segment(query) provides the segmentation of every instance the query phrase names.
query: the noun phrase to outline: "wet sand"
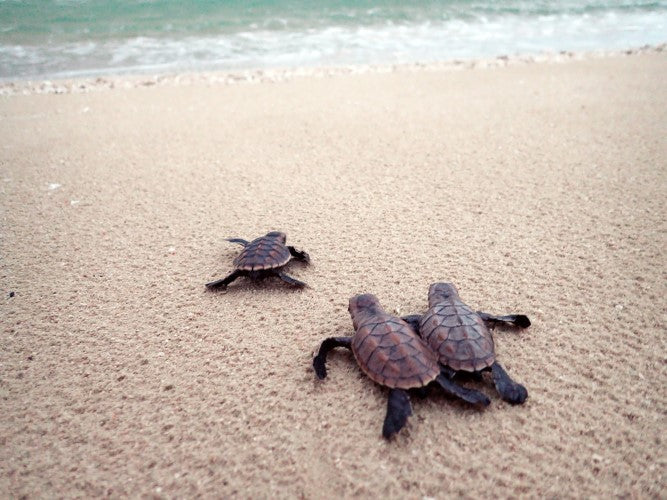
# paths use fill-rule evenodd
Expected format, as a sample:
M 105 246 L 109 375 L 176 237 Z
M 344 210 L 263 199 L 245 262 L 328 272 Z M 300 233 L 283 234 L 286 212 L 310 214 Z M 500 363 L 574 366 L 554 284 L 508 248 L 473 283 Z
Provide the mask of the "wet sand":
M 17 93 L 0 97 L 1 306 L 2 358 L 0 365 L 0 489 L 7 497 L 195 497 L 287 498 L 386 497 L 394 498 L 501 497 L 666 497 L 664 434 L 667 422 L 666 262 L 667 234 L 667 54 L 647 53 L 456 70 L 439 69 L 302 76 L 281 81 L 232 85 L 205 79 L 61 94 Z M 413 398 L 414 416 L 392 443 L 380 437 L 388 392 L 364 376 L 347 350 L 330 355 L 328 379 L 317 381 L 311 367 L 312 354 L 324 337 L 352 334 L 346 303 L 354 293 L 374 292 L 388 311 L 403 314 L 424 310 L 429 283 L 452 280 L 470 306 L 493 313 L 526 313 L 534 323 L 527 331 L 495 331 L 498 360 L 530 393 L 525 405 L 513 407 L 501 401 L 488 381 L 468 384 L 489 394 L 493 403 L 483 411 L 443 396 L 434 388 L 426 399 Z M 228 237 L 253 238 L 273 229 L 287 232 L 288 243 L 309 251 L 313 265 L 290 264 L 289 272 L 312 287 L 298 292 L 275 280 L 256 285 L 241 278 L 222 293 L 209 293 L 202 284 L 230 272 L 239 247 L 223 240 Z

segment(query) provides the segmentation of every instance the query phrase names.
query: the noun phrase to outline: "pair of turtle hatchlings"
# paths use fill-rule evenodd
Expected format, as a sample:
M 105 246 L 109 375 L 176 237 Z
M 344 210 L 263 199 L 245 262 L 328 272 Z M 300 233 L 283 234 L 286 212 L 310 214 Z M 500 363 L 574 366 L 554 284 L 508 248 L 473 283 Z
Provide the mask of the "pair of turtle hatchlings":
M 491 371 L 493 382 L 502 399 L 512 404 L 522 404 L 528 396 L 524 386 L 513 381 L 496 360 L 493 338 L 489 329 L 501 324 L 525 328 L 531 325 L 528 316 L 516 314 L 499 316 L 473 310 L 460 300 L 457 289 L 450 283 L 435 283 L 430 286 L 428 297 L 429 309 L 422 315 L 409 315 L 401 318 L 385 313 L 375 295 L 365 294 L 352 297 L 348 303 L 355 333 L 352 337 L 331 337 L 324 340 L 313 360 L 313 366 L 319 380 L 328 376 L 325 363 L 328 352 L 337 347 L 350 348 L 360 368 L 373 381 L 390 389 L 386 414 L 382 433 L 385 438 L 390 438 L 404 427 L 412 411 L 408 389 L 422 389 L 434 381 L 448 394 L 473 404 L 484 406 L 491 404 L 489 398 L 481 392 L 463 387 L 452 380 L 459 374 L 471 374 L 479 378 L 482 372 Z M 271 232 L 250 242 L 237 238 L 227 240 L 242 244 L 245 248 L 234 261 L 235 269 L 228 277 L 206 284 L 210 288 L 223 288 L 240 276 L 247 276 L 255 280 L 275 275 L 293 286 L 303 287 L 307 285 L 285 274 L 282 269 L 293 257 L 309 263 L 309 254 L 286 245 L 285 233 Z

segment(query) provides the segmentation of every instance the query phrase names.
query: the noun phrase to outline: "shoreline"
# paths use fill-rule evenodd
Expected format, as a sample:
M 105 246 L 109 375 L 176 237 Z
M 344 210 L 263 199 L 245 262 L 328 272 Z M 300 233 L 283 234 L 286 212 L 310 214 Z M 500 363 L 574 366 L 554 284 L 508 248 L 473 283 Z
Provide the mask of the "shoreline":
M 203 84 L 224 85 L 269 83 L 280 83 L 303 77 L 323 78 L 350 74 L 456 70 L 465 70 L 493 68 L 524 64 L 562 63 L 574 60 L 595 59 L 622 56 L 633 56 L 667 52 L 667 42 L 659 45 L 649 45 L 621 50 L 602 50 L 575 52 L 566 51 L 507 56 L 501 55 L 491 58 L 445 60 L 438 62 L 418 62 L 399 64 L 371 64 L 338 66 L 290 67 L 265 69 L 257 68 L 242 70 L 222 71 L 189 71 L 174 73 L 133 73 L 104 76 L 75 77 L 71 78 L 49 78 L 0 81 L 0 96 L 43 94 L 57 94 L 84 93 L 95 91 L 156 86 L 174 86 Z

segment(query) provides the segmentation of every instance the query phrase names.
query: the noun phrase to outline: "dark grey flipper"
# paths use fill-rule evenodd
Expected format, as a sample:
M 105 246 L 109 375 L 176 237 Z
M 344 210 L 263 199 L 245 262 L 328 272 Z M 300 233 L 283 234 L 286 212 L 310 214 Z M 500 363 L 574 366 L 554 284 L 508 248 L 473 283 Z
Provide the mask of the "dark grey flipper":
M 419 333 L 420 329 L 420 325 L 421 315 L 415 314 L 411 315 L 409 315 L 401 317 L 401 319 L 410 325 L 415 331 L 415 332 Z
M 528 395 L 526 388 L 524 386 L 513 381 L 498 362 L 495 362 L 491 367 L 494 383 L 496 388 L 502 399 L 512 404 L 520 404 L 524 403 Z
M 449 379 L 454 379 L 455 376 L 460 379 L 469 380 L 480 381 L 484 380 L 481 372 L 476 372 L 456 371 L 447 366 L 441 365 L 441 374 Z
M 239 277 L 247 273 L 239 270 L 236 270 L 230 274 L 226 277 L 206 284 L 206 287 L 210 289 L 225 289 L 227 286 L 229 284 Z
M 522 328 L 528 328 L 531 324 L 529 319 L 526 315 L 516 314 L 500 316 L 492 315 L 488 313 L 477 311 L 477 314 L 487 323 L 489 327 L 493 328 L 499 323 Z
M 442 375 L 450 379 L 453 379 L 457 372 L 449 367 L 447 366 L 441 365 L 441 375 Z
M 310 263 L 310 258 L 307 252 L 298 250 L 294 248 L 296 247 L 291 246 L 286 247 L 289 249 L 290 253 L 294 258 L 298 260 L 303 261 L 306 263 Z
M 284 273 L 280 272 L 275 275 L 285 282 L 290 284 L 291 285 L 303 288 L 308 286 L 307 284 L 292 277 Z
M 384 438 L 389 439 L 396 433 L 400 431 L 406 424 L 408 417 L 412 415 L 412 410 L 409 397 L 406 391 L 399 389 L 391 389 L 389 395 L 386 414 L 383 426 L 382 433 Z
M 250 243 L 246 240 L 239 238 L 228 238 L 230 239 L 226 239 L 226 241 L 239 244 L 245 247 L 246 246 Z
M 352 337 L 330 337 L 323 341 L 317 354 L 313 360 L 313 367 L 319 379 L 323 379 L 327 377 L 326 364 L 326 358 L 329 351 L 337 347 L 343 347 L 351 349 L 351 343 Z
M 450 395 L 455 396 L 467 402 L 484 406 L 488 406 L 490 402 L 489 398 L 484 394 L 478 391 L 460 386 L 442 374 L 439 374 L 436 380 L 443 390 Z

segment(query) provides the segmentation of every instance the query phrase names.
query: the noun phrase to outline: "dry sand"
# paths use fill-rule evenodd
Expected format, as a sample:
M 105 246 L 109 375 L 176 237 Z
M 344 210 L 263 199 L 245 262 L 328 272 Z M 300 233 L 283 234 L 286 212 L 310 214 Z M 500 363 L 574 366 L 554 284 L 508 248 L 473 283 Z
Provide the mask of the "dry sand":
M 667 52 L 455 71 L 418 71 L 296 78 L 280 83 L 225 85 L 203 82 L 52 95 L 5 96 L 0 99 L 2 353 L 0 368 L 0 490 L 2 497 L 354 497 L 665 497 L 667 493 L 665 435 L 667 406 L 666 289 L 667 210 Z M 387 310 L 404 314 L 423 310 L 430 282 L 453 280 L 469 305 L 494 313 L 528 313 L 534 325 L 524 332 L 497 331 L 497 354 L 510 374 L 528 388 L 529 400 L 516 408 L 501 401 L 489 384 L 471 384 L 492 396 L 492 405 L 482 412 L 432 391 L 426 400 L 413 399 L 414 417 L 393 443 L 380 438 L 387 392 L 363 376 L 347 350 L 330 356 L 328 380 L 315 381 L 310 358 L 323 337 L 352 334 L 346 303 L 354 293 L 375 292 Z M 313 288 L 295 292 L 279 282 L 237 282 L 225 293 L 208 293 L 202 284 L 229 272 L 238 248 L 223 237 L 253 238 L 273 228 L 288 232 L 288 242 L 309 251 L 313 266 L 291 265 L 290 272 Z

